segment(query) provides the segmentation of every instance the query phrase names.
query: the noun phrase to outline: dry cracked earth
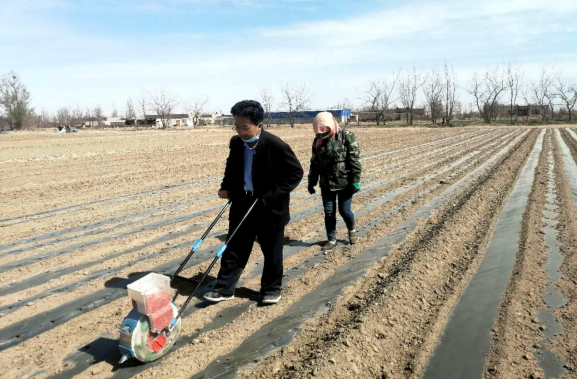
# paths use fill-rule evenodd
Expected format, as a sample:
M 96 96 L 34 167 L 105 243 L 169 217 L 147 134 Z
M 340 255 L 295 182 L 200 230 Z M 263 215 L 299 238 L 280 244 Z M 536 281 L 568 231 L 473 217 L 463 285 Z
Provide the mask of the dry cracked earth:
M 338 249 L 326 255 L 319 250 L 325 238 L 321 200 L 306 191 L 306 178 L 292 194 L 291 223 L 286 227 L 283 299 L 277 305 L 264 307 L 257 304 L 263 257 L 256 244 L 233 301 L 207 305 L 200 297 L 213 287 L 217 266 L 184 314 L 180 336 L 171 351 L 163 358 L 147 365 L 131 360 L 119 365 L 118 326 L 131 307 L 125 286 L 150 271 L 171 275 L 224 204 L 217 196 L 232 130 L 83 131 L 66 135 L 38 132 L 0 134 L 0 364 L 5 378 L 379 378 L 470 379 L 577 378 L 577 131 L 568 125 L 552 128 L 354 129 L 362 149 L 363 169 L 362 189 L 352 201 L 361 241 L 349 246 L 344 225 L 340 221 Z M 180 275 L 196 278 L 207 268 L 228 230 L 226 215 L 215 227 Z M 307 171 L 313 134 L 309 129 L 270 129 L 290 144 Z M 180 283 L 182 294 L 190 293 L 190 285 Z

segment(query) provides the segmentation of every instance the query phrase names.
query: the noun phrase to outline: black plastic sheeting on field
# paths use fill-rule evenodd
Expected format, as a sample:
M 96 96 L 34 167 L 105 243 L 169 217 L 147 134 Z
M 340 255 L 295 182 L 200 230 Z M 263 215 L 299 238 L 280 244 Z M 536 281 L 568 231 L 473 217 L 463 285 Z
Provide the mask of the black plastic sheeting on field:
M 52 216 L 54 214 L 73 209 L 97 205 L 98 204 L 104 204 L 123 199 L 144 195 L 146 195 L 182 187 L 204 184 L 215 181 L 221 180 L 221 177 L 214 177 L 175 185 L 167 186 L 157 189 L 149 190 L 110 198 L 84 203 L 36 213 L 15 217 L 3 219 L 0 219 L 0 223 L 7 223 L 0 226 L 0 227 L 4 227 L 19 224 L 30 221 L 34 221 Z M 4 245 L 0 245 L 0 250 L 3 250 L 12 244 L 6 244 Z M 36 216 L 46 216 L 44 217 L 36 218 L 33 220 L 26 220 Z M 15 221 L 17 220 L 25 220 L 16 223 L 8 223 L 11 221 Z
M 491 343 L 491 330 L 498 313 L 499 304 L 504 293 L 515 261 L 523 217 L 533 185 L 535 174 L 543 144 L 545 131 L 543 129 L 502 211 L 484 256 L 479 267 L 455 306 L 438 344 L 423 374 L 423 379 L 439 379 L 482 378 L 486 359 Z

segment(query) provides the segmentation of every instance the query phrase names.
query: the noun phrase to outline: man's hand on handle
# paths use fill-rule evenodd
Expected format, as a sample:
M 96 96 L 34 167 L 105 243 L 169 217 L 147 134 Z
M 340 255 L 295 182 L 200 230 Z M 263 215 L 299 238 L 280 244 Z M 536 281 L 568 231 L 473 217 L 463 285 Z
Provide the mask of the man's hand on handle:
M 230 194 L 228 190 L 219 190 L 218 192 L 218 196 L 223 199 L 230 199 Z

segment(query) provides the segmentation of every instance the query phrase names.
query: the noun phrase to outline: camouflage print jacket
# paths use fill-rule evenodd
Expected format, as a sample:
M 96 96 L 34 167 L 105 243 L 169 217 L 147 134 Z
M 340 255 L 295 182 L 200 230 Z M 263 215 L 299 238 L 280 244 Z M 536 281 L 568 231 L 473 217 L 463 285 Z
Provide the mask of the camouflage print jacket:
M 317 146 L 317 138 L 314 139 L 312 149 L 312 155 L 308 178 L 309 186 L 315 186 L 320 179 L 320 187 L 334 191 L 341 190 L 354 183 L 360 182 L 361 174 L 360 149 L 356 137 L 353 132 L 340 128 L 339 129 L 333 140 L 324 140 L 321 146 Z

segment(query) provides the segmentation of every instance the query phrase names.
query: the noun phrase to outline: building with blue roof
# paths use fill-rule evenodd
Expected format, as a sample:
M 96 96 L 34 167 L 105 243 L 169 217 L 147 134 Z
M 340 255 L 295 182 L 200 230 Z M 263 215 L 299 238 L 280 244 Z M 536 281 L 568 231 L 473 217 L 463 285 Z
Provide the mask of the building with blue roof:
M 294 115 L 295 123 L 312 123 L 317 114 L 323 112 L 328 112 L 332 114 L 339 123 L 346 123 L 351 116 L 351 110 L 347 109 L 330 109 L 328 110 L 306 110 L 298 112 Z M 280 124 L 284 124 L 289 123 L 289 112 L 271 112 L 270 117 L 273 121 L 273 123 Z

